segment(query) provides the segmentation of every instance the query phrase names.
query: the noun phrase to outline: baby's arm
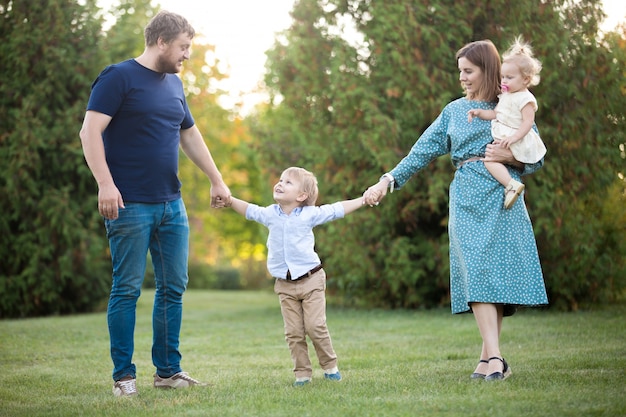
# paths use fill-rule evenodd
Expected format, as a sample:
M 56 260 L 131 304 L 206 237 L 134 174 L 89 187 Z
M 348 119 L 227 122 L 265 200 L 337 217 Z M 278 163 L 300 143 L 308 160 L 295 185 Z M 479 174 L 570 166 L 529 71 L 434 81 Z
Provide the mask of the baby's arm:
M 350 200 L 341 201 L 342 204 L 344 208 L 345 215 L 349 214 L 358 209 L 364 205 L 364 199 L 363 197 L 359 197 L 354 199 Z
M 472 121 L 473 117 L 477 117 L 484 120 L 491 120 L 496 119 L 496 114 L 495 110 L 476 109 L 472 109 L 468 111 L 468 122 Z
M 246 213 L 249 203 L 245 201 L 238 199 L 234 197 L 231 197 L 231 204 L 230 206 L 238 213 L 244 216 L 246 215 Z
M 535 110 L 533 104 L 529 102 L 523 107 L 521 111 L 522 115 L 522 122 L 514 135 L 508 137 L 502 138 L 501 145 L 502 146 L 508 149 L 510 145 L 518 141 L 528 134 L 532 127 L 534 123 Z

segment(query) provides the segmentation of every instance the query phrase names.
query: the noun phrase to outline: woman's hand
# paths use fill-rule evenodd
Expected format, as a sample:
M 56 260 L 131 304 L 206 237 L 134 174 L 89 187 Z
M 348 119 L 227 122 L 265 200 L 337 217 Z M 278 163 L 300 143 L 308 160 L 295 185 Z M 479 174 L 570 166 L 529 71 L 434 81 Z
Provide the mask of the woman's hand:
M 494 142 L 487 145 L 485 155 L 484 162 L 497 162 L 513 166 L 519 168 L 523 168 L 523 163 L 521 163 L 515 159 L 510 149 L 504 148 L 501 144 L 499 140 L 494 140 Z
M 381 200 L 383 199 L 386 194 L 389 183 L 389 179 L 382 179 L 376 184 L 371 186 L 363 193 L 364 203 L 371 206 L 378 205 Z

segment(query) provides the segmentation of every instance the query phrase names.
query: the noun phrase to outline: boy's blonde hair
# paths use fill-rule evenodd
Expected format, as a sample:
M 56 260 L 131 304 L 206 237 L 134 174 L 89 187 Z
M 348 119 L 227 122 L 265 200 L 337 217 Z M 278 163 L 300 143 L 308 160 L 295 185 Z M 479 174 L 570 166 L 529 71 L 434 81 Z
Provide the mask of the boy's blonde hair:
M 298 181 L 301 187 L 300 191 L 308 195 L 306 200 L 302 202 L 301 206 L 314 206 L 318 196 L 318 184 L 315 175 L 303 168 L 297 167 L 289 167 L 283 171 L 283 174 L 291 177 Z
M 524 42 L 522 38 L 518 36 L 514 41 L 510 48 L 503 54 L 503 64 L 505 62 L 514 64 L 518 66 L 522 75 L 530 80 L 529 86 L 534 86 L 540 83 L 540 78 L 539 74 L 542 68 L 542 64 L 538 59 L 534 58 L 533 50 L 529 43 Z

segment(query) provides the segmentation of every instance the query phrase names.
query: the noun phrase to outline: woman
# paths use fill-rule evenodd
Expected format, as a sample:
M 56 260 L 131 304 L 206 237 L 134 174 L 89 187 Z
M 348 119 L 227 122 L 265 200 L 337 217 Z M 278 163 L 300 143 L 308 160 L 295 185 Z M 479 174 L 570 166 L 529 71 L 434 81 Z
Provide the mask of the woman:
M 437 157 L 449 153 L 457 170 L 450 186 L 449 205 L 450 272 L 451 304 L 453 313 L 473 312 L 483 341 L 479 362 L 470 378 L 490 381 L 503 380 L 512 372 L 501 353 L 499 343 L 502 318 L 515 312 L 516 306 L 533 306 L 547 304 L 547 297 L 531 223 L 522 197 L 508 210 L 504 209 L 501 186 L 485 168 L 484 161 L 502 162 L 508 165 L 511 176 L 519 181 L 521 175 L 534 172 L 543 165 L 543 161 L 525 165 L 514 160 L 510 150 L 500 147 L 493 141 L 489 121 L 477 119 L 468 122 L 468 112 L 472 109 L 494 110 L 500 89 L 500 58 L 497 50 L 490 40 L 468 43 L 456 53 L 456 57 L 465 96 L 448 104 L 395 168 L 382 176 L 379 182 L 368 189 L 364 195 L 366 204 L 376 204 L 386 195 L 387 189 L 401 188 L 411 177 Z

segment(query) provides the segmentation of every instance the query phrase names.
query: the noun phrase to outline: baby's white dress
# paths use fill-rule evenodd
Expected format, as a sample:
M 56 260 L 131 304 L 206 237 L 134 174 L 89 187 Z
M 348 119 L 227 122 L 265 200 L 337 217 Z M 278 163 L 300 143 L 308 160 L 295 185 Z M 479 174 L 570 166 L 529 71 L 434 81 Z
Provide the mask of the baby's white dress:
M 529 103 L 532 103 L 535 112 L 538 107 L 534 95 L 527 90 L 513 93 L 503 93 L 499 95 L 499 101 L 495 109 L 496 113 L 496 119 L 492 120 L 491 130 L 494 139 L 501 139 L 507 136 L 512 136 L 518 129 L 522 122 L 522 116 L 521 109 Z M 532 128 L 524 137 L 510 146 L 513 155 L 517 161 L 528 164 L 536 163 L 544 157 L 546 153 L 546 148 L 543 142 L 537 133 Z

